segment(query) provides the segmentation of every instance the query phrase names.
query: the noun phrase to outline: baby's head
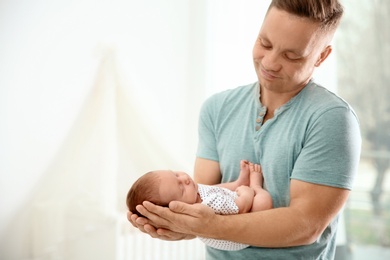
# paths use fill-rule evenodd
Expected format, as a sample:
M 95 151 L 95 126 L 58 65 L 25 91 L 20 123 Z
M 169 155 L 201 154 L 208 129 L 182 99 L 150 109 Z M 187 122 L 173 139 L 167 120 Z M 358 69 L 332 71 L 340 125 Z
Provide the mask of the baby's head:
M 144 216 L 136 210 L 136 206 L 140 204 L 144 201 L 149 201 L 155 204 L 163 206 L 168 206 L 162 204 L 159 193 L 159 188 L 161 181 L 158 172 L 151 171 L 145 174 L 138 179 L 132 186 L 129 191 L 127 195 L 126 203 L 128 208 L 131 212 L 136 214 L 139 216 Z
M 149 172 L 139 178 L 132 186 L 128 193 L 126 202 L 130 211 L 140 216 L 143 216 L 134 208 L 138 205 L 144 201 L 149 201 L 157 205 L 164 206 L 168 206 L 170 201 L 176 200 L 192 204 L 198 202 L 197 184 L 192 179 L 189 175 L 183 172 L 164 170 L 155 171 Z

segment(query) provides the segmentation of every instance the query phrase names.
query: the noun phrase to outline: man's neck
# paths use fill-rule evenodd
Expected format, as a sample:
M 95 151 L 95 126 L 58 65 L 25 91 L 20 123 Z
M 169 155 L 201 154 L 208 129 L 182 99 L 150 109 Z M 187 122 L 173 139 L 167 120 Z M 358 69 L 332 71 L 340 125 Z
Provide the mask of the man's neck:
M 279 92 L 271 91 L 260 86 L 260 100 L 263 106 L 267 107 L 267 112 L 264 118 L 263 123 L 267 120 L 273 117 L 274 115 L 275 110 L 279 108 L 285 104 L 289 101 L 301 91 L 304 87 L 304 86 L 293 91 L 287 92 Z

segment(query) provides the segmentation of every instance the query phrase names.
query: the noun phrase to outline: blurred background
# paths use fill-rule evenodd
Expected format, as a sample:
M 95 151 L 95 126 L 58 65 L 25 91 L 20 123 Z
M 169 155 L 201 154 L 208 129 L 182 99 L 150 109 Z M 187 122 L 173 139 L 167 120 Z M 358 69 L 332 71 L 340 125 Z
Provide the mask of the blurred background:
M 213 93 L 256 81 L 251 55 L 253 44 L 270 1 L 207 0 L 148 0 L 144 1 L 126 0 L 0 0 L 0 260 L 157 259 L 204 259 L 203 244 L 197 240 L 174 242 L 164 242 L 151 239 L 132 228 L 126 219 L 125 197 L 130 186 L 140 175 L 152 169 L 174 169 L 192 172 L 197 142 L 197 125 L 199 108 L 204 100 Z M 390 259 L 390 180 L 388 176 L 390 162 L 390 0 L 344 0 L 345 16 L 333 43 L 335 50 L 327 61 L 316 71 L 315 79 L 347 100 L 355 109 L 360 119 L 363 138 L 362 158 L 354 189 L 344 211 L 338 239 L 337 259 Z

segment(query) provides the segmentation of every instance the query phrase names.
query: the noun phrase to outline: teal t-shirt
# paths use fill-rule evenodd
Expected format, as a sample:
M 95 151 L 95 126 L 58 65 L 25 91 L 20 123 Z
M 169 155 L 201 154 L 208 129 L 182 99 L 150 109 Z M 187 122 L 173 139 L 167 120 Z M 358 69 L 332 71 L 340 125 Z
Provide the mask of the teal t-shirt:
M 222 176 L 222 182 L 229 182 L 237 179 L 240 171 L 239 160 L 246 159 L 262 166 L 264 181 L 264 188 L 268 190 L 273 198 L 273 207 L 284 207 L 290 204 L 290 180 L 295 179 L 307 182 L 342 188 L 351 189 L 358 165 L 361 147 L 361 139 L 357 117 L 349 105 L 342 99 L 328 90 L 311 81 L 300 92 L 287 103 L 275 111 L 274 117 L 261 124 L 267 109 L 260 103 L 260 88 L 257 82 L 252 84 L 221 92 L 212 96 L 206 100 L 202 107 L 199 122 L 199 140 L 197 157 L 218 161 L 220 165 Z M 337 216 L 313 245 L 284 248 L 272 248 L 249 247 L 240 251 L 233 252 L 207 248 L 207 259 L 333 259 L 338 218 Z

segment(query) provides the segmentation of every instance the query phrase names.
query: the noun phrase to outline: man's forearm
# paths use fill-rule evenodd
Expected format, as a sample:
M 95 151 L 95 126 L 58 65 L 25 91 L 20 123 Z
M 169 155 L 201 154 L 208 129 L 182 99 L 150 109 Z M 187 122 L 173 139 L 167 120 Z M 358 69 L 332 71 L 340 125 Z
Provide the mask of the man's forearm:
M 300 212 L 297 210 L 285 207 L 258 212 L 234 215 L 217 215 L 215 219 L 215 223 L 209 225 L 197 235 L 200 236 L 232 241 L 262 247 L 284 247 L 306 245 L 314 242 L 323 230 L 319 232 L 317 227 Z
M 348 198 L 349 190 L 292 180 L 291 187 L 290 205 L 286 207 L 273 208 L 273 209 L 249 213 L 234 215 L 215 215 L 208 219 L 207 225 L 199 223 L 192 231 L 200 231 L 198 235 L 218 239 L 228 240 L 263 247 L 285 247 L 311 244 L 318 238 L 329 224 L 337 215 L 342 208 Z

